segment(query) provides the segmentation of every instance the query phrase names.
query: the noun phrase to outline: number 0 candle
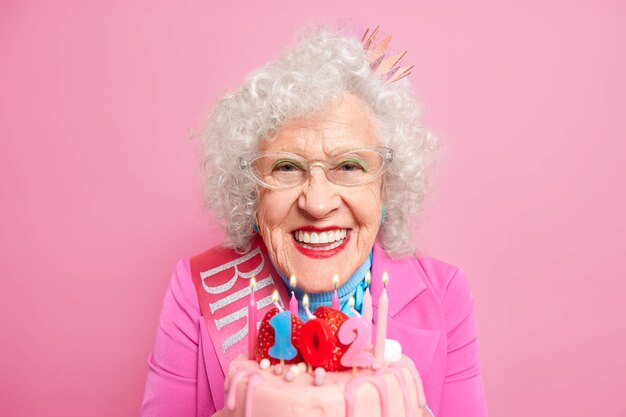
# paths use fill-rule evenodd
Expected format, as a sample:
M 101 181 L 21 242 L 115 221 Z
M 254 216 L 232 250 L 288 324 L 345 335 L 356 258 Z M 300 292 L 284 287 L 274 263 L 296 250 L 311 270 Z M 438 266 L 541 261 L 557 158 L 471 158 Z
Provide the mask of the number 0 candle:
M 386 286 L 388 282 L 388 276 L 387 272 L 384 272 L 382 278 L 383 286 L 383 290 L 378 303 L 377 327 L 376 330 L 375 358 L 378 363 L 382 363 L 384 359 L 385 342 L 386 338 L 387 328 L 388 304 L 389 302 L 386 290 Z
M 333 332 L 328 323 L 322 320 L 309 320 L 302 326 L 300 334 L 300 348 L 302 356 L 306 363 L 313 367 L 325 366 L 332 357 L 335 344 L 333 336 Z

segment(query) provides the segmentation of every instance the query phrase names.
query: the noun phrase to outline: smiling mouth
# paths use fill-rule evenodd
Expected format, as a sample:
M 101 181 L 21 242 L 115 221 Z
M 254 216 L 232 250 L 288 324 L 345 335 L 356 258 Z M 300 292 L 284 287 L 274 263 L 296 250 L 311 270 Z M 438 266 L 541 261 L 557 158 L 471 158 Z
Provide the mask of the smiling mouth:
M 347 229 L 333 229 L 331 230 L 319 232 L 298 230 L 292 233 L 295 241 L 304 248 L 312 250 L 327 251 L 334 249 L 338 247 L 345 242 L 348 233 Z

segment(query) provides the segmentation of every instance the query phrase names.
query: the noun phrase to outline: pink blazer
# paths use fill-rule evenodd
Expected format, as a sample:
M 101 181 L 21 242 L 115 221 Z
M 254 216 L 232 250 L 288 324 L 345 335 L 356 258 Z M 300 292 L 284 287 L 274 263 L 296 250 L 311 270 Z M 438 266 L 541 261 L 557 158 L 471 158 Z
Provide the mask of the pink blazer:
M 389 300 L 388 338 L 399 340 L 405 354 L 413 360 L 422 377 L 427 401 L 436 417 L 487 417 L 483 386 L 480 370 L 478 342 L 472 299 L 465 274 L 461 269 L 430 257 L 391 259 L 376 244 L 374 251 L 372 276 L 377 277 L 387 270 L 390 280 L 387 288 Z M 182 259 L 177 264 L 163 303 L 154 349 L 148 359 L 149 371 L 140 416 L 145 417 L 208 417 L 224 406 L 224 373 L 217 356 L 220 350 L 213 345 L 200 309 L 190 270 L 189 259 Z M 382 290 L 380 281 L 373 280 L 371 289 L 374 302 L 374 321 L 376 318 L 376 303 Z

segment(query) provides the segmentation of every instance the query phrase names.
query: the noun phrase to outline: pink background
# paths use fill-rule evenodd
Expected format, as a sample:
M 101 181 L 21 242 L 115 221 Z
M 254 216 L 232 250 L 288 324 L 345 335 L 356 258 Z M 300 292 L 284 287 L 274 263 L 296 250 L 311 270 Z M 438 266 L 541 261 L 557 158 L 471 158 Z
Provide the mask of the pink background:
M 501 1 L 364 3 L 317 0 L 303 7 L 284 0 L 270 6 L 241 1 L 207 2 L 110 1 L 88 6 L 79 1 L 2 2 L 0 9 L 0 267 L 0 416 L 134 416 L 140 404 L 161 301 L 175 262 L 220 241 L 222 234 L 202 205 L 198 159 L 188 131 L 201 125 L 203 115 L 217 97 L 236 86 L 248 72 L 276 56 L 305 22 L 316 21 L 349 26 L 359 33 L 365 26 L 378 24 L 394 35 L 393 48 L 409 50 L 406 61 L 416 64 L 411 80 L 418 98 L 424 105 L 424 119 L 447 144 L 418 236 L 426 252 L 466 269 L 476 298 L 487 397 L 491 416 L 626 416 L 625 306 L 626 164 L 626 8 L 621 1 L 560 1 L 505 4 Z

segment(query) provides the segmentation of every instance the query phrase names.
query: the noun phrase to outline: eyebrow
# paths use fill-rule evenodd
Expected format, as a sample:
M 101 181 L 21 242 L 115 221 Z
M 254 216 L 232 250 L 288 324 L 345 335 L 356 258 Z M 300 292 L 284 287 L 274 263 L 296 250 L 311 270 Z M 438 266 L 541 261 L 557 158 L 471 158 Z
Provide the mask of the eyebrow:
M 376 147 L 362 146 L 358 146 L 356 147 L 343 147 L 335 149 L 332 153 L 328 154 L 328 158 L 333 158 L 335 157 L 351 151 L 367 149 L 375 148 Z M 283 149 L 284 150 L 267 151 L 263 151 L 260 153 L 271 154 L 276 154 L 287 153 L 295 155 L 305 159 L 309 159 L 302 154 L 302 152 L 295 151 L 291 150 L 287 150 Z

